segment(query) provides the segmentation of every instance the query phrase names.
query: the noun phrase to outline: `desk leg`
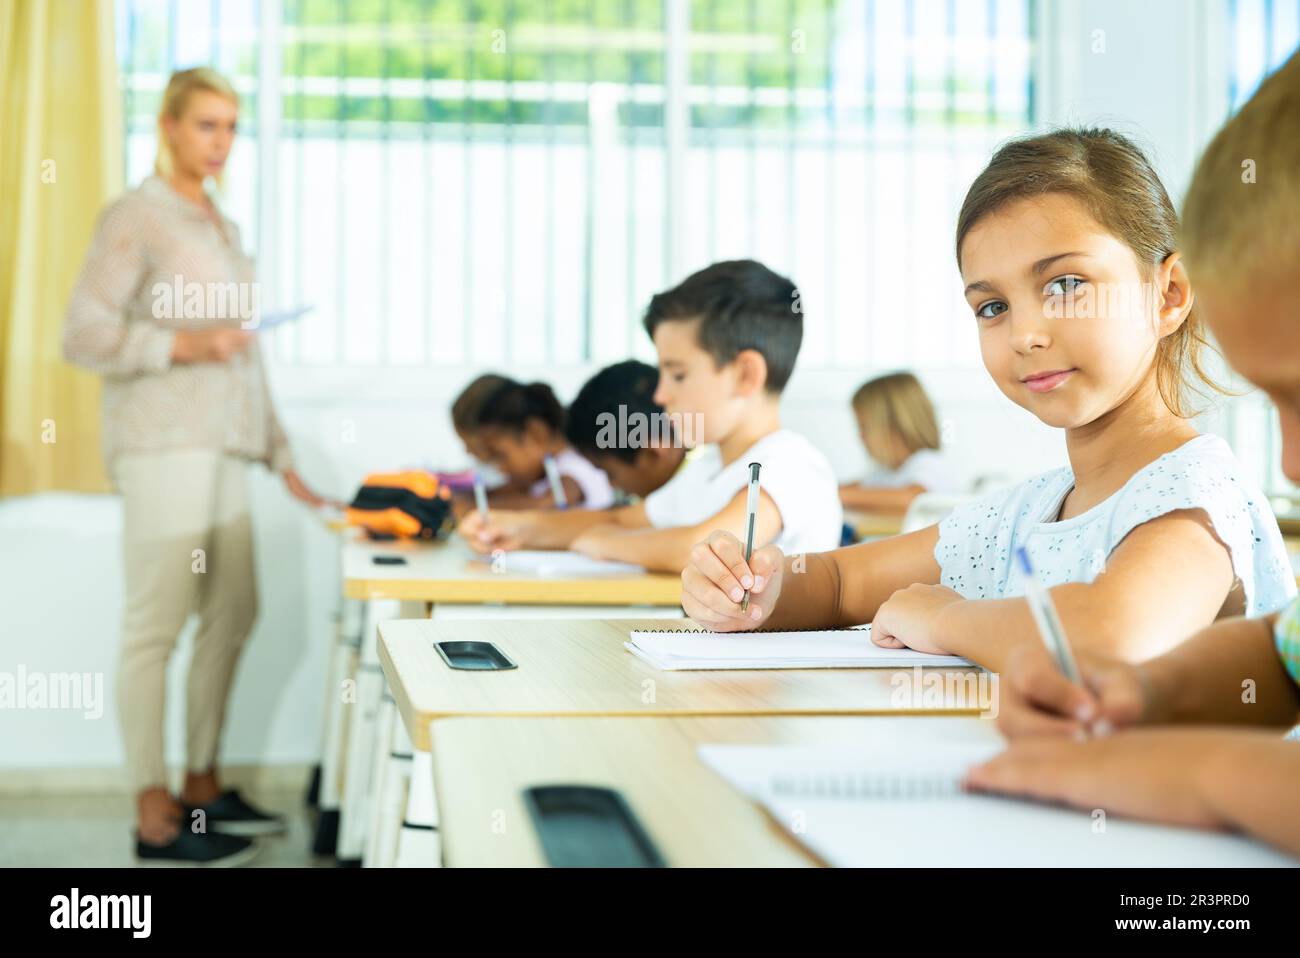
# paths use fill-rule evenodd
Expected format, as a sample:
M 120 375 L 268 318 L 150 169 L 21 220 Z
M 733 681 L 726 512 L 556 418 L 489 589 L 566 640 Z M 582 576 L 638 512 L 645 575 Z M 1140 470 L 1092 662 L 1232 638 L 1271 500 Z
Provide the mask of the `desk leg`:
M 405 794 L 412 759 L 411 746 L 395 704 L 389 693 L 384 691 L 378 722 L 378 733 L 373 780 L 378 784 L 371 804 L 370 821 L 363 866 L 368 868 L 375 867 L 388 868 L 393 866 L 405 801 Z
M 339 646 L 342 640 L 342 609 L 333 614 L 327 647 L 321 720 L 320 741 L 317 764 L 313 770 L 305 801 L 308 808 L 316 810 L 321 809 L 321 795 L 322 779 L 325 773 L 326 758 L 337 745 L 332 739 L 332 725 L 335 699 L 332 693 L 337 661 L 340 654 Z
M 343 864 L 359 864 L 364 853 L 367 818 L 366 809 L 369 792 L 375 732 L 375 721 L 384 684 L 381 667 L 377 655 L 377 625 L 381 621 L 400 617 L 400 603 L 392 600 L 370 600 L 365 604 L 359 660 L 350 699 L 343 700 L 349 715 L 337 856 Z
M 410 779 L 406 796 L 406 811 L 397 845 L 396 867 L 441 867 L 441 850 L 435 797 L 433 789 L 432 757 L 429 751 L 414 750 L 410 769 Z
M 366 603 L 360 659 L 357 671 L 354 702 L 351 706 L 343 797 L 340 818 L 338 859 L 349 864 L 360 864 L 365 850 L 367 829 L 370 819 L 368 809 L 378 783 L 372 777 L 379 707 L 385 683 L 377 652 L 377 627 L 380 622 L 393 619 L 427 617 L 427 607 L 424 602 L 410 603 L 393 600 L 372 600 Z
M 314 855 L 335 856 L 337 848 L 347 722 L 347 713 L 342 704 L 342 683 L 354 677 L 356 655 L 360 642 L 360 610 L 357 604 L 345 601 L 343 613 L 337 618 L 327 666 L 325 696 L 323 711 L 323 735 L 317 808 L 319 814 L 312 848 Z

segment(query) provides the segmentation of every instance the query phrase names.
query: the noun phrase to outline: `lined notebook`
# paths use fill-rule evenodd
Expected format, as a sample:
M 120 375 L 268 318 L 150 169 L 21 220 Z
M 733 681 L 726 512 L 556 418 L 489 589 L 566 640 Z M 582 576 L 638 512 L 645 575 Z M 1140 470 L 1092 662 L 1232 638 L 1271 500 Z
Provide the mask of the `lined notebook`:
M 1005 747 L 999 742 L 963 743 L 884 740 L 847 746 L 763 746 L 701 745 L 698 756 L 738 789 L 756 799 L 772 817 L 823 862 L 840 867 L 1031 866 L 1105 867 L 1152 866 L 1294 866 L 1300 863 L 1260 843 L 1239 836 L 1142 822 L 1015 799 L 963 793 L 959 782 L 968 768 L 989 758 Z
M 915 666 L 970 666 L 969 660 L 956 656 L 927 654 L 908 649 L 885 649 L 874 645 L 870 638 L 870 626 L 844 630 L 760 631 L 730 634 L 714 633 L 703 630 L 633 630 L 625 648 L 662 670 L 861 668 L 894 668 Z
M 639 565 L 595 559 L 579 553 L 565 550 L 516 550 L 502 553 L 499 557 L 500 564 L 498 568 L 511 573 L 528 573 L 552 577 L 593 577 L 643 574 L 646 570 Z M 479 561 L 492 564 L 494 557 L 482 556 Z

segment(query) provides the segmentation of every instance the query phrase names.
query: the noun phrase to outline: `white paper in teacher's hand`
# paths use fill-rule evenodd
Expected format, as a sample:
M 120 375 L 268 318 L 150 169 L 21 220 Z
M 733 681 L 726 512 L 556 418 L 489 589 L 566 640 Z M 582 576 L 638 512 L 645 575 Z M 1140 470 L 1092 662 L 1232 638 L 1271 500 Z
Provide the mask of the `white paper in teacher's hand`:
M 314 309 L 314 304 L 305 304 L 283 310 L 279 310 L 262 313 L 256 323 L 248 325 L 245 328 L 251 331 L 261 331 L 274 328 L 284 323 L 295 320 Z

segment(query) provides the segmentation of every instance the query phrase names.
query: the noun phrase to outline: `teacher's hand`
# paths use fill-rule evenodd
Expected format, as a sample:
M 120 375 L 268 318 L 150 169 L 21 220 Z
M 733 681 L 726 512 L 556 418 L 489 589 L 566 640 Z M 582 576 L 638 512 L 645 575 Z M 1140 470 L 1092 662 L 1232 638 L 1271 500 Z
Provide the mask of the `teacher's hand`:
M 172 361 L 178 363 L 225 362 L 245 350 L 251 341 L 253 334 L 243 329 L 228 327 L 218 327 L 204 330 L 180 330 L 175 333 L 172 350 Z
M 342 504 L 334 500 L 327 499 L 317 494 L 307 486 L 294 469 L 287 469 L 282 474 L 287 490 L 293 497 L 310 506 L 316 508 L 326 505 L 342 508 Z

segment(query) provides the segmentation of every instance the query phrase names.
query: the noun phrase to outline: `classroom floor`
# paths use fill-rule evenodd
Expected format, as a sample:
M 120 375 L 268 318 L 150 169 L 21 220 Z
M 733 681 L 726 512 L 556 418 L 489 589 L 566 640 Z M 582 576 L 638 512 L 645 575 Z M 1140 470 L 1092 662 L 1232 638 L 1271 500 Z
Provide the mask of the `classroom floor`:
M 72 796 L 0 797 L 0 819 L 4 824 L 0 837 L 0 867 L 133 867 L 136 863 L 133 851 L 131 798 L 118 793 L 101 795 L 83 794 Z M 256 802 L 261 807 L 287 816 L 288 830 L 284 835 L 260 839 L 261 851 L 248 867 L 334 867 L 334 858 L 312 856 L 311 849 L 316 814 L 304 807 L 302 788 L 290 790 L 258 792 Z

